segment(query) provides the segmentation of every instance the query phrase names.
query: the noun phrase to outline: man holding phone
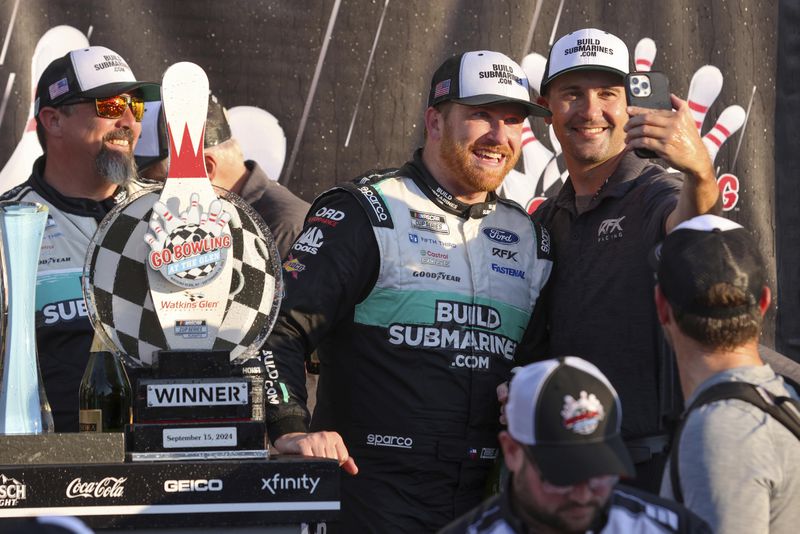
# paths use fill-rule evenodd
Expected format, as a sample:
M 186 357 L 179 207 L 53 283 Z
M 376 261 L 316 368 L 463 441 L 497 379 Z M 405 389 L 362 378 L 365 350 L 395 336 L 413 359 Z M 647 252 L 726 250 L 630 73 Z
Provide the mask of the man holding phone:
M 715 211 L 719 194 L 712 165 L 686 102 L 670 94 L 672 110 L 628 106 L 624 84 L 630 69 L 627 46 L 616 36 L 598 29 L 582 29 L 562 37 L 552 46 L 542 83 L 539 103 L 550 109 L 552 117 L 544 119 L 552 126 L 561 145 L 569 177 L 557 197 L 547 200 L 533 215 L 551 231 L 556 257 L 545 306 L 549 320 L 549 356 L 578 354 L 597 365 L 619 389 L 625 415 L 621 429 L 637 468 L 637 486 L 658 491 L 667 441 L 666 417 L 680 412 L 680 400 L 672 362 L 660 332 L 652 300 L 653 278 L 647 263 L 647 253 L 672 227 L 693 216 Z M 638 149 L 648 149 L 684 175 L 670 174 L 662 167 L 633 153 Z

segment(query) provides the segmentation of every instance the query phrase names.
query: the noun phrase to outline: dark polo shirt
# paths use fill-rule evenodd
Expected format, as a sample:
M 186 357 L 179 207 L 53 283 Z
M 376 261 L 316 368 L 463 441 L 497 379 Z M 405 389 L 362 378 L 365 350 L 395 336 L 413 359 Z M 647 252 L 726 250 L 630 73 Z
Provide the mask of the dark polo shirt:
M 671 360 L 658 357 L 665 351 L 653 299 L 654 275 L 648 263 L 648 253 L 663 238 L 666 218 L 676 205 L 682 181 L 680 175 L 668 174 L 664 168 L 629 153 L 623 158 L 599 196 L 591 201 L 586 211 L 578 215 L 575 206 L 575 191 L 569 178 L 555 199 L 549 199 L 534 213 L 533 218 L 548 228 L 554 243 L 555 267 L 551 275 L 546 306 L 549 328 L 551 356 L 575 355 L 593 362 L 608 377 L 620 396 L 623 408 L 622 432 L 625 439 L 659 433 L 661 411 L 671 411 L 669 404 L 675 397 L 676 391 L 662 387 L 660 377 L 668 377 L 665 383 L 672 384 Z

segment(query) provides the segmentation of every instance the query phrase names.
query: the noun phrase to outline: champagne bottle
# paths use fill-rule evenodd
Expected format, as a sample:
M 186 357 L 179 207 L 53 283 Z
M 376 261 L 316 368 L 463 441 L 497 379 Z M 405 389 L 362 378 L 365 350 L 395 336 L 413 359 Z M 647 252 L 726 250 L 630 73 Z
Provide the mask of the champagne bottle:
M 132 391 L 128 377 L 120 358 L 117 354 L 106 350 L 99 350 L 91 353 L 79 390 L 79 424 L 81 432 L 124 432 L 126 424 L 132 423 Z

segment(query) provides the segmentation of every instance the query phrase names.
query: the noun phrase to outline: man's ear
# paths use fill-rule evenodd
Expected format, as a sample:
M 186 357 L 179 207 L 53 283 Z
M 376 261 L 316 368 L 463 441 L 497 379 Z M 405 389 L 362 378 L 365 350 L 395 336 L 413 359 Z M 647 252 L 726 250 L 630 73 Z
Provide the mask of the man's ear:
M 759 307 L 762 318 L 766 314 L 771 302 L 771 291 L 768 286 L 764 286 L 759 300 Z
M 432 106 L 426 109 L 424 117 L 425 121 L 425 128 L 427 132 L 427 135 L 430 139 L 438 141 L 442 138 L 443 125 L 444 121 L 444 114 L 434 107 Z
M 205 167 L 209 180 L 213 183 L 216 172 L 217 165 L 215 157 L 211 154 L 205 151 L 204 156 Z
M 50 107 L 45 107 L 40 110 L 39 115 L 39 121 L 46 133 L 46 137 L 62 137 L 62 130 L 61 119 L 63 116 L 57 109 Z
M 671 308 L 669 303 L 660 288 L 660 285 L 656 284 L 654 291 L 654 296 L 659 323 L 662 325 L 668 324 L 671 320 Z
M 504 457 L 504 461 L 509 472 L 515 473 L 522 469 L 525 459 L 525 453 L 522 448 L 523 446 L 513 439 L 507 431 L 501 431 L 498 437 L 499 441 Z
M 537 104 L 538 104 L 550 110 L 548 102 L 546 98 L 540 95 L 537 99 Z M 547 125 L 551 125 L 552 123 L 552 118 L 550 117 L 543 117 L 544 120 Z

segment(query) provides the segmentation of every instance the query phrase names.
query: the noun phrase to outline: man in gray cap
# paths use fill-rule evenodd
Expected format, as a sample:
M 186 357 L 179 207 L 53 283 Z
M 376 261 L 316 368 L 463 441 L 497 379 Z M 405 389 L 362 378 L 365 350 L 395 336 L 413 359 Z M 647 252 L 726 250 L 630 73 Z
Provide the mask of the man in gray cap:
M 48 205 L 49 215 L 41 249 L 37 279 L 37 347 L 46 393 L 52 408 L 56 432 L 78 431 L 78 388 L 88 360 L 93 334 L 82 292 L 84 258 L 91 239 L 99 223 L 112 208 L 142 186 L 137 182 L 133 151 L 140 133 L 144 107 L 143 100 L 158 98 L 158 84 L 137 81 L 125 60 L 115 52 L 99 45 L 84 49 L 75 50 L 53 61 L 43 72 L 37 86 L 35 109 L 38 136 L 44 153 L 34 164 L 31 176 L 27 181 L 3 195 L 2 200 L 32 201 Z

